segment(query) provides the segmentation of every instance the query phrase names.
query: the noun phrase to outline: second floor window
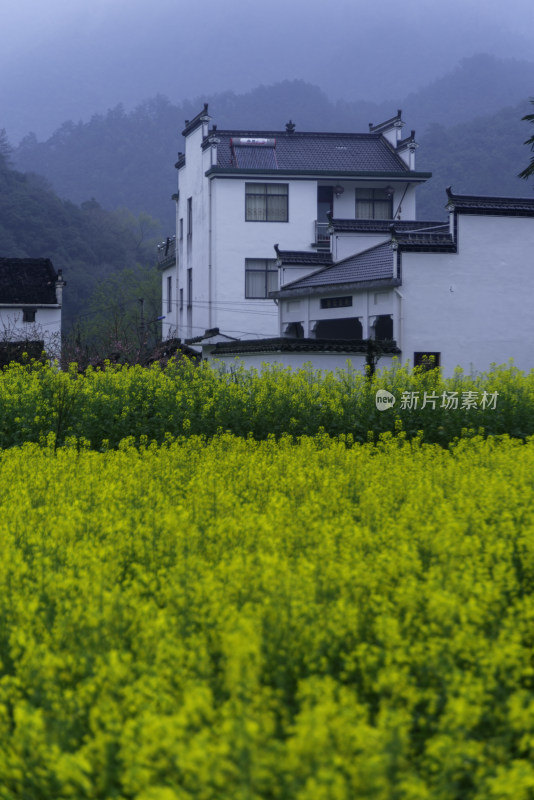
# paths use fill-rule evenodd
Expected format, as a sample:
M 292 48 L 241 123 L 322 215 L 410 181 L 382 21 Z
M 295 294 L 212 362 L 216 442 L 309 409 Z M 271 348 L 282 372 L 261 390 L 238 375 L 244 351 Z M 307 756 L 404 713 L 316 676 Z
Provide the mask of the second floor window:
M 252 183 L 247 183 L 245 186 L 245 221 L 271 221 L 288 222 L 288 184 Z
M 245 259 L 245 298 L 268 298 L 270 291 L 276 291 L 278 288 L 278 270 L 275 259 Z
M 385 189 L 379 189 L 366 188 L 362 189 L 356 189 L 356 219 L 392 219 L 392 197 L 388 195 Z

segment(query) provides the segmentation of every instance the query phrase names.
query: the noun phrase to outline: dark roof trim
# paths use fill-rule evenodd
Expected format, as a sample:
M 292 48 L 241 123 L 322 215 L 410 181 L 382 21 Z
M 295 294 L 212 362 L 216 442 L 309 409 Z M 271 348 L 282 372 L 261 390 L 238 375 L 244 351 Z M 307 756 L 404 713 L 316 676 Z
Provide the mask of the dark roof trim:
M 185 127 L 182 133 L 183 136 L 187 136 L 201 125 L 205 121 L 209 122 L 211 118 L 208 113 L 208 103 L 204 103 L 203 110 L 196 115 L 192 121 L 186 120 Z
M 351 140 L 358 139 L 379 141 L 381 137 L 381 133 L 349 132 L 342 132 L 300 131 L 289 133 L 286 130 L 282 131 L 236 130 L 227 129 L 225 130 L 216 128 L 209 131 L 209 135 L 213 134 L 224 137 L 265 138 L 283 138 L 296 139 L 300 137 L 307 138 L 325 137 L 335 139 L 347 139 Z
M 386 179 L 391 182 L 424 181 L 432 177 L 432 173 L 428 172 L 404 171 L 367 171 L 363 170 L 353 171 L 321 170 L 262 169 L 250 169 L 213 166 L 204 173 L 206 177 L 242 178 L 248 176 L 285 177 L 289 178 L 293 177 L 301 179 L 313 179 L 324 176 L 342 178 L 368 178 Z
M 400 279 L 391 277 L 382 279 L 354 281 L 345 283 L 327 284 L 327 283 L 311 287 L 305 287 L 291 288 L 291 285 L 282 288 L 276 292 L 270 292 L 269 297 L 275 299 L 286 299 L 301 296 L 335 294 L 341 291 L 358 291 L 367 289 L 384 288 L 391 288 L 402 285 Z
M 36 303 L 29 302 L 21 303 L 6 303 L 0 302 L 0 308 L 20 308 L 41 309 L 59 309 L 63 307 L 57 303 L 42 303 L 34 302 Z
M 398 142 L 396 148 L 397 151 L 404 149 L 410 145 L 415 145 L 415 130 L 412 130 L 410 136 L 403 139 Z
M 369 123 L 369 132 L 372 133 L 380 132 L 386 129 L 388 129 L 395 125 L 395 124 L 404 126 L 402 125 L 406 124 L 401 120 L 402 112 L 400 108 L 395 116 L 381 123 L 377 124 Z
M 420 241 L 411 240 L 403 242 L 402 240 L 398 241 L 398 247 L 403 252 L 415 252 L 438 253 L 457 253 L 457 245 L 452 241 L 434 241 L 421 239 Z
M 377 342 L 373 340 L 337 340 L 315 339 L 297 339 L 285 337 L 252 340 L 240 340 L 234 343 L 216 343 L 209 356 L 240 354 L 246 353 L 319 352 L 358 353 L 367 354 L 370 342 L 376 346 Z M 401 354 L 395 340 L 388 342 L 378 342 L 384 354 Z
M 300 266 L 311 266 L 320 267 L 331 266 L 333 263 L 332 253 L 325 251 L 286 251 L 280 250 L 278 244 L 275 244 L 274 247 L 278 261 L 280 262 L 280 266 L 287 266 L 291 265 Z
M 446 189 L 448 198 L 447 208 L 458 213 L 476 215 L 507 216 L 527 217 L 534 216 L 534 198 L 501 196 L 461 195 L 454 195 L 450 186 Z
M 397 232 L 408 231 L 416 233 L 427 231 L 431 229 L 438 231 L 449 231 L 449 221 L 388 220 L 341 219 L 329 217 L 329 223 L 334 232 L 382 233 L 390 234 L 391 226 L 393 223 Z

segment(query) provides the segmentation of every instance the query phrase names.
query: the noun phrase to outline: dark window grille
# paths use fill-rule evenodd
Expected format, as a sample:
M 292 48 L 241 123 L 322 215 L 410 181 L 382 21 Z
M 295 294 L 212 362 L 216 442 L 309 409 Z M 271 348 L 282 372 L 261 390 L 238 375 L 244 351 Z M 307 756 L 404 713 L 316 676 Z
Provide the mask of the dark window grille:
M 328 309 L 344 307 L 349 307 L 353 305 L 353 300 L 352 296 L 344 296 L 340 297 L 336 297 L 326 298 L 321 299 L 320 304 L 321 309 Z
M 414 352 L 414 367 L 419 367 L 425 370 L 430 370 L 440 366 L 440 352 Z

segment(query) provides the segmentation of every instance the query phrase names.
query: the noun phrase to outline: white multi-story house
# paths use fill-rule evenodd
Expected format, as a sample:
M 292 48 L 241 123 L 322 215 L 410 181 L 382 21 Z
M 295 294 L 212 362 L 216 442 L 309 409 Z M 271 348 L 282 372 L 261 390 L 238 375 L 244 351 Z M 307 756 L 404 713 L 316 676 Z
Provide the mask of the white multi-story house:
M 63 279 L 61 270 L 56 273 L 51 261 L 45 258 L 0 258 L 0 349 L 8 355 L 17 353 L 17 345 L 39 357 L 43 348 L 51 358 L 59 358 L 61 353 L 61 333 L 62 293 L 66 284 Z
M 206 103 L 202 111 L 184 127 L 185 152 L 179 154 L 176 205 L 176 259 L 167 257 L 162 261 L 163 337 L 197 338 L 217 328 L 222 338 L 245 339 L 279 336 L 278 308 L 269 293 L 280 289 L 280 273 L 273 245 L 277 243 L 286 252 L 300 252 L 301 263 L 283 266 L 295 279 L 317 268 L 330 253 L 327 213 L 338 219 L 387 221 L 415 219 L 415 189 L 431 174 L 415 171 L 415 132 L 403 138 L 401 112 L 381 125 L 371 125 L 367 133 L 322 133 L 300 132 L 290 120 L 282 131 L 253 131 L 219 130 L 211 122 Z M 359 244 L 349 244 L 363 250 L 381 238 L 371 227 L 362 231 Z M 341 240 L 331 257 L 338 259 L 345 255 Z

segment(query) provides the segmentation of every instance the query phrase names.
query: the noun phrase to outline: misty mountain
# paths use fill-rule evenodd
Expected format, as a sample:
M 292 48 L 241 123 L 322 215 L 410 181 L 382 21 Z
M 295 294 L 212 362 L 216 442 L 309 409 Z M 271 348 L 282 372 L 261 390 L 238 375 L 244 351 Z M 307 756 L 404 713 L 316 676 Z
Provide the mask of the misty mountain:
M 48 138 L 65 119 L 88 121 L 92 113 L 104 114 L 122 102 L 129 112 L 147 98 L 163 93 L 177 106 L 186 98 L 213 95 L 230 89 L 239 94 L 250 92 L 255 86 L 278 84 L 288 77 L 317 86 L 334 102 L 343 97 L 344 101 L 388 102 L 395 110 L 407 96 L 447 72 L 462 59 L 484 51 L 500 58 L 532 59 L 532 30 L 534 26 L 534 5 L 531 0 L 447 0 L 446 4 L 419 0 L 382 0 L 378 3 L 338 0 L 331 8 L 316 0 L 271 0 L 267 3 L 229 4 L 211 0 L 193 4 L 178 0 L 153 0 L 148 4 L 139 0 L 46 0 L 3 0 L 0 33 L 0 127 L 5 127 L 14 145 L 28 132 L 35 131 L 39 139 Z
M 19 170 L 43 174 L 61 197 L 79 204 L 92 197 L 109 210 L 127 206 L 135 214 L 146 212 L 161 221 L 161 236 L 172 230 L 174 223 L 174 205 L 170 197 L 176 190 L 175 156 L 183 147 L 181 133 L 185 120 L 193 117 L 206 99 L 219 128 L 278 130 L 291 118 L 300 130 L 365 131 L 371 121 L 375 123 L 391 116 L 399 106 L 410 130 L 415 127 L 421 147 L 417 155 L 418 168 L 434 172 L 434 179 L 420 191 L 420 216 L 433 217 L 443 207 L 444 187 L 451 183 L 457 191 L 520 195 L 528 191 L 527 185 L 515 177 L 525 162 L 524 140 L 528 134 L 521 117 L 529 110 L 526 99 L 534 86 L 534 64 L 477 55 L 461 62 L 451 73 L 392 106 L 385 103 L 333 101 L 319 88 L 298 80 L 258 88 L 243 95 L 227 92 L 174 105 L 161 95 L 146 101 L 128 114 L 121 105 L 84 123 L 65 122 L 47 141 L 39 142 L 34 135 L 27 135 L 13 154 Z
M 56 269 L 63 269 L 67 285 L 64 295 L 63 323 L 65 331 L 80 312 L 85 313 L 91 296 L 108 277 L 127 267 L 134 268 L 136 264 L 152 266 L 154 260 L 153 221 L 145 215 L 136 217 L 126 210 L 111 212 L 104 210 L 94 199 L 86 201 L 80 206 L 59 198 L 44 178 L 34 174 L 24 174 L 11 168 L 5 157 L 0 152 L 0 252 L 3 257 L 46 257 L 51 259 Z

